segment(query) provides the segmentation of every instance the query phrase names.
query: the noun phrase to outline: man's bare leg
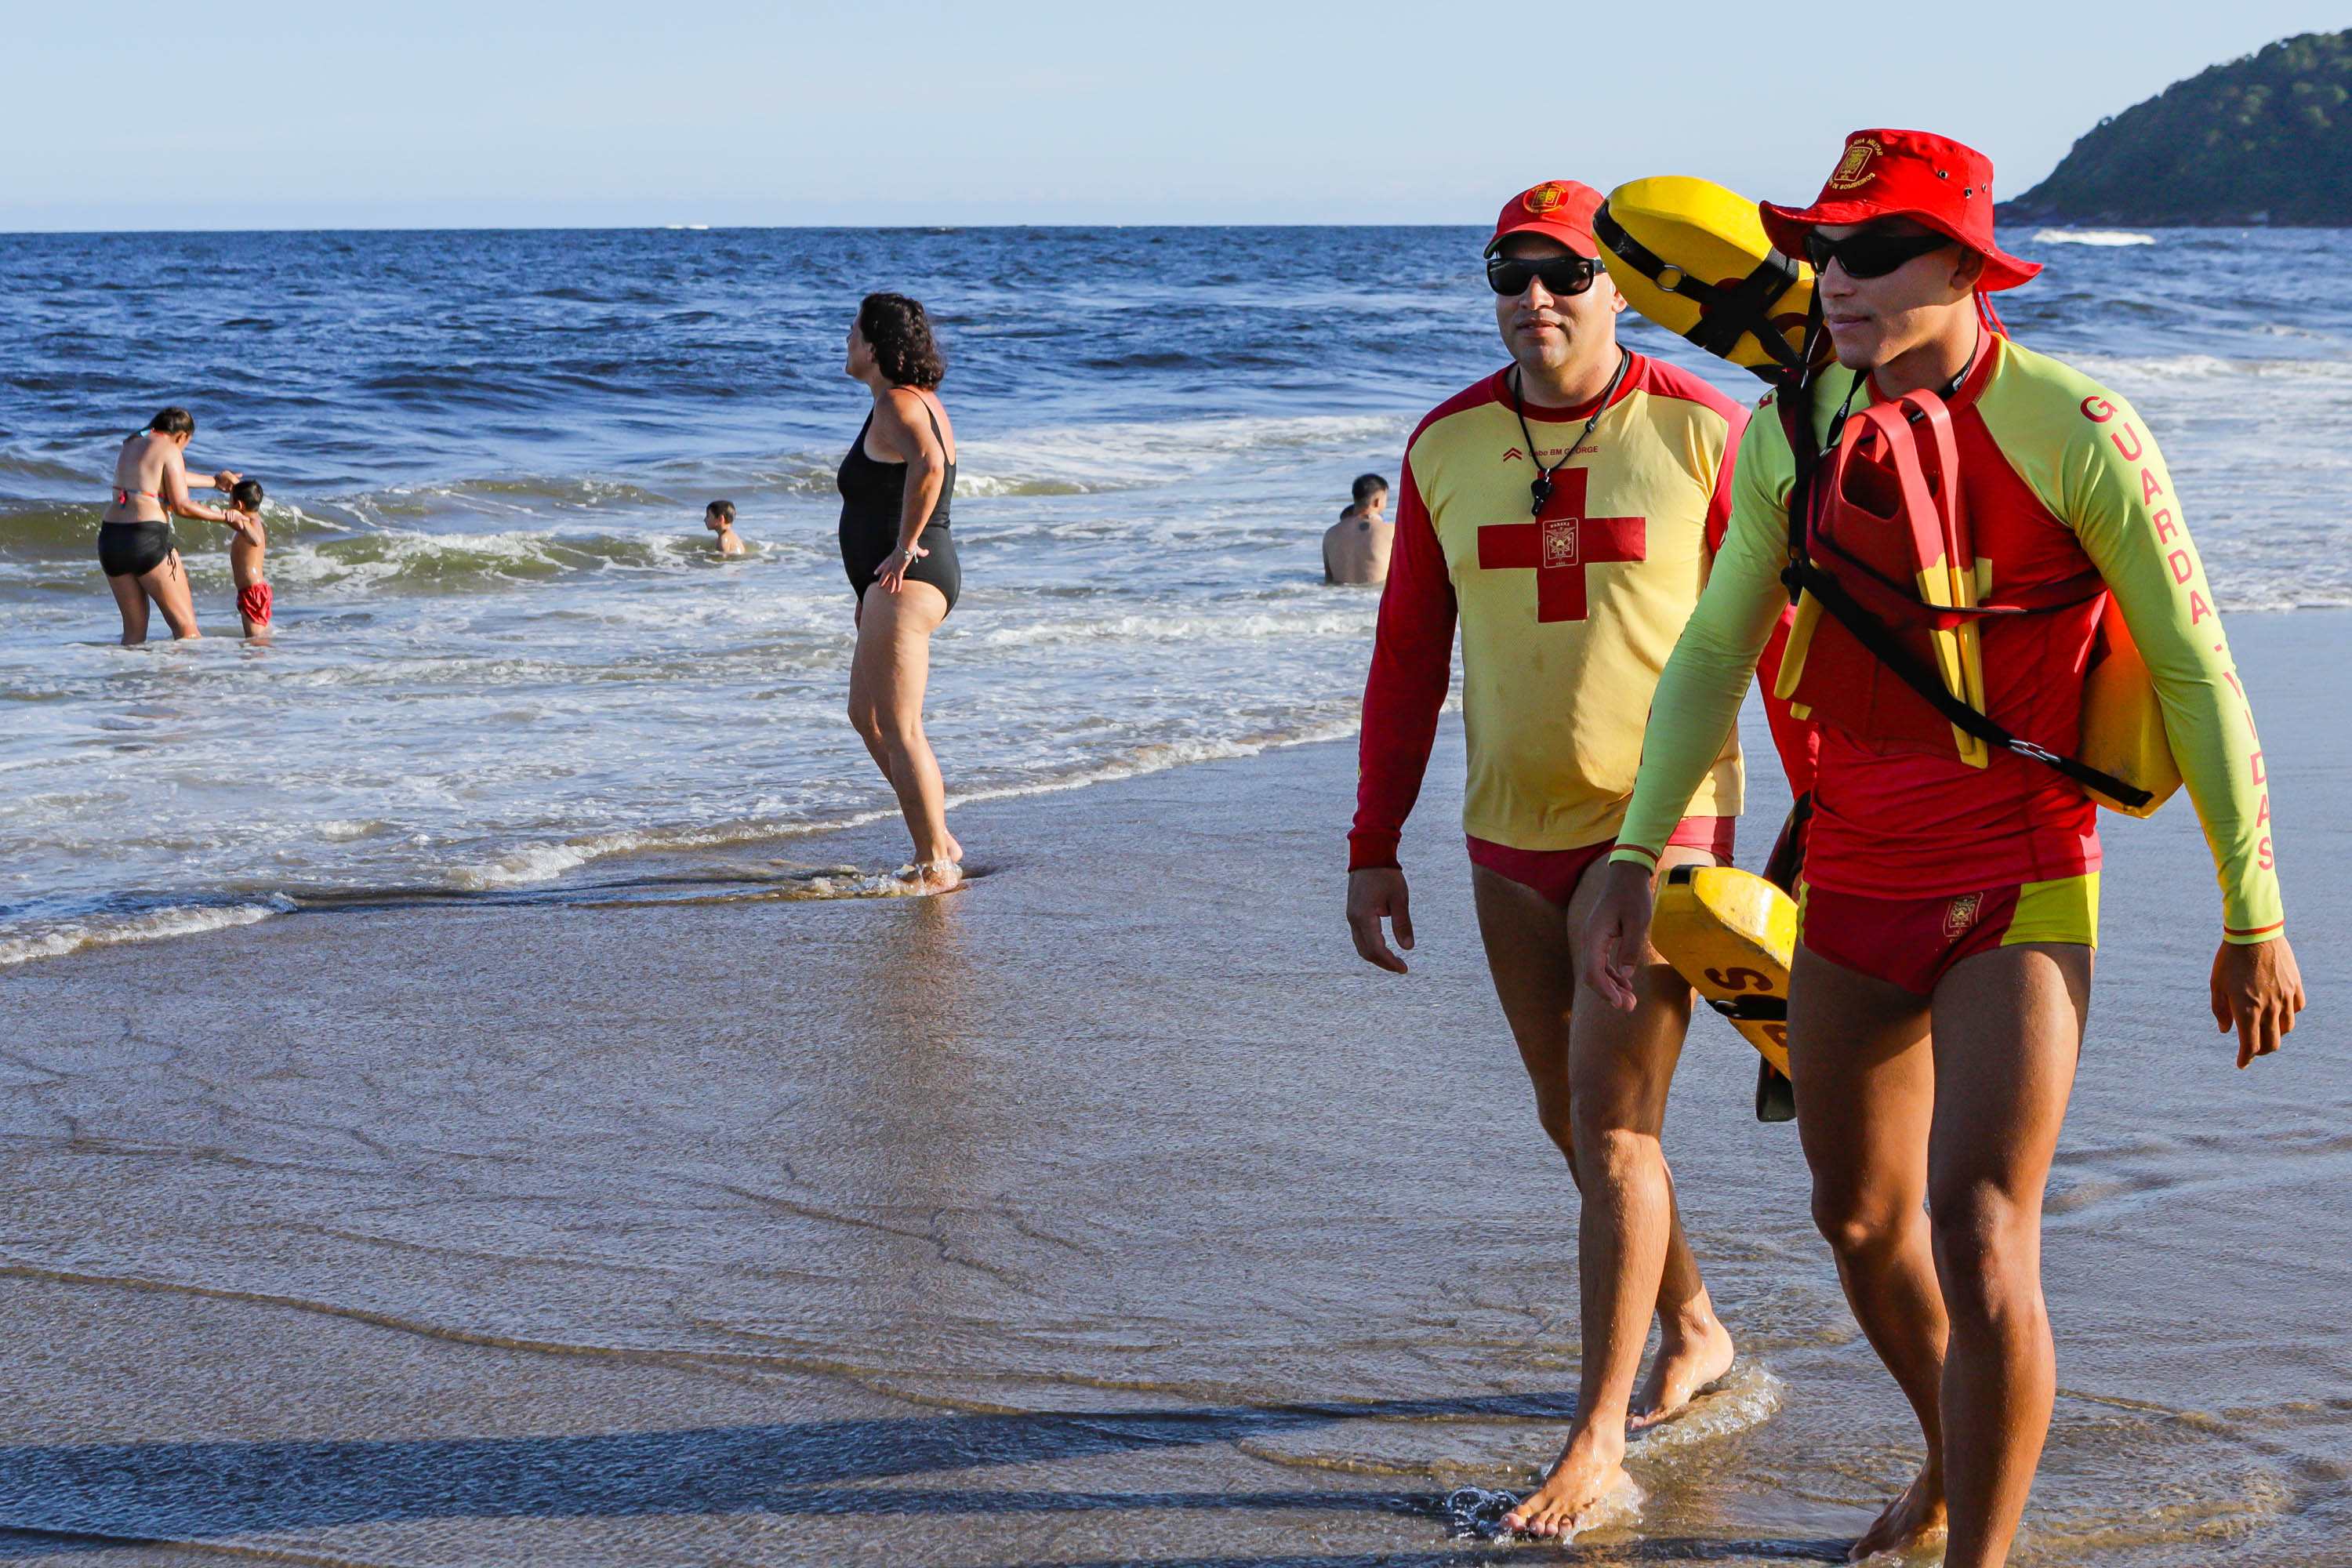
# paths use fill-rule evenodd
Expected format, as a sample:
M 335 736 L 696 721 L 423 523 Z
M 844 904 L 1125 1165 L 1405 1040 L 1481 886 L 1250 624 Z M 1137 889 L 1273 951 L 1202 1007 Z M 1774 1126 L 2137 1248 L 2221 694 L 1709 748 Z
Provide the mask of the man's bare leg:
M 1928 1185 L 1937 1265 L 1950 1330 L 1941 1386 L 1946 1482 L 1951 1513 L 1946 1568 L 1992 1568 L 2005 1561 L 2032 1486 L 2053 1409 L 2055 1355 L 2040 1278 L 2040 1227 L 2044 1189 L 2076 1068 L 2092 980 L 2093 951 L 2083 944 L 2032 943 L 1980 953 L 1954 965 L 1937 990 L 1934 1005 L 1936 1109 L 1928 1152 Z
M 1801 1138 L 1813 1181 L 1812 1216 L 1832 1247 L 1848 1301 L 1870 1342 L 1900 1385 L 1920 1424 L 1928 1458 L 1912 1485 L 1883 1511 L 1853 1549 L 1852 1561 L 1927 1542 L 1944 1531 L 1946 1513 L 1940 1396 L 1947 1325 L 1925 1203 L 1927 1188 L 1929 1136 L 1936 1112 L 1936 1067 L 1929 1037 L 1929 998 L 1830 963 L 1801 945 L 1792 966 L 1789 1043 Z
M 1590 872 L 1566 910 L 1509 879 L 1474 867 L 1474 887 L 1491 972 L 1537 1093 L 1539 1119 L 1566 1156 L 1581 1195 L 1579 1268 L 1583 1350 L 1578 1412 L 1562 1456 L 1540 1489 L 1505 1520 L 1514 1529 L 1545 1536 L 1580 1529 L 1595 1505 L 1628 1483 L 1622 1466 L 1631 1392 L 1654 1310 L 1665 1326 L 1654 1384 L 1681 1388 L 1680 1398 L 1727 1368 L 1733 1353 L 1730 1339 L 1715 1317 L 1683 1231 L 1657 1134 L 1688 1016 L 1689 990 L 1654 956 L 1637 980 L 1642 1004 L 1630 1015 L 1603 1005 L 1574 983 L 1572 929 L 1591 902 L 1599 879 Z M 1675 860 L 1713 858 L 1682 850 Z

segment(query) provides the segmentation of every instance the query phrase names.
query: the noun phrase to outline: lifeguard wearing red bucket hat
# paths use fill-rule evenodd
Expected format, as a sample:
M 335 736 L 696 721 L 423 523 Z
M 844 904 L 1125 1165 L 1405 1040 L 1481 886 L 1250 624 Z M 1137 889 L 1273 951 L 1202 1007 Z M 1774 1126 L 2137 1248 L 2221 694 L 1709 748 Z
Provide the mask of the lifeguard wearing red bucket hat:
M 1981 153 L 1951 139 L 1913 130 L 1873 129 L 1852 132 L 1838 163 L 1811 205 L 1801 209 L 1759 203 L 1763 226 L 1776 247 L 1788 256 L 1801 256 L 1805 232 L 1817 226 L 1861 224 L 1882 218 L 1907 217 L 1979 253 L 1985 259 L 1977 291 L 1992 292 L 2015 287 L 2036 277 L 2042 266 L 2009 255 L 1998 246 L 1994 230 L 1991 161 Z

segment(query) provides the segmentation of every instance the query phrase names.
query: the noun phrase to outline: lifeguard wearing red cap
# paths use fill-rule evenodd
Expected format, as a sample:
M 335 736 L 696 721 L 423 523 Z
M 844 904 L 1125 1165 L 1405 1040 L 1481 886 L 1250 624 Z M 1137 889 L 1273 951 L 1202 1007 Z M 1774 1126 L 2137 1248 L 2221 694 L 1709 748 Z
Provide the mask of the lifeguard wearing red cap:
M 1979 253 L 1986 262 L 1977 286 L 1979 293 L 2011 289 L 2034 278 L 2042 268 L 2004 252 L 1995 240 L 1991 162 L 1983 153 L 1948 138 L 1914 131 L 1872 128 L 1850 134 L 1842 155 L 1812 205 L 1801 209 L 1759 203 L 1761 220 L 1775 247 L 1789 256 L 1801 255 L 1806 232 L 1818 226 L 1860 224 L 1890 217 L 1907 217 Z
M 1491 258 L 1508 236 L 1525 233 L 1540 235 L 1562 243 L 1577 255 L 1596 258 L 1601 254 L 1591 229 L 1592 215 L 1602 203 L 1601 194 L 1578 182 L 1553 180 L 1538 184 L 1509 200 L 1502 208 L 1486 253 Z

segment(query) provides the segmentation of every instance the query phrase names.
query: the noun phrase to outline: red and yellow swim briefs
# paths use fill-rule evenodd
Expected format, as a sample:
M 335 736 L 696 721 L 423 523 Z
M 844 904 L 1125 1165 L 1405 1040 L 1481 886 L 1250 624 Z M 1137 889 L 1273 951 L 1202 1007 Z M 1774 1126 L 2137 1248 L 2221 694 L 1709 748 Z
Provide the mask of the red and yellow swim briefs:
M 2042 942 L 2097 946 L 2099 874 L 2095 871 L 2066 878 L 1929 898 L 1889 899 L 1835 892 L 1799 881 L 1799 941 L 1823 959 L 1924 995 L 1931 993 L 1946 973 L 1964 958 L 2002 947 Z

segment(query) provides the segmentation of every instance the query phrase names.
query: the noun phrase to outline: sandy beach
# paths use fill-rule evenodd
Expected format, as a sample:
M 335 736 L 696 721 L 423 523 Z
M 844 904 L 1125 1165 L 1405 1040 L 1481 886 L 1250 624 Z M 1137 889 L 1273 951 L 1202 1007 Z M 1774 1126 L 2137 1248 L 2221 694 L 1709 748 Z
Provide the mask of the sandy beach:
M 955 813 L 982 877 L 942 900 L 599 903 L 588 896 L 348 908 L 23 964 L 0 976 L 0 1139 L 9 1215 L 0 1247 L 0 1557 L 127 1565 L 257 1560 L 346 1564 L 1438 1564 L 1490 1561 L 1496 1548 L 1455 1536 L 1439 1500 L 1454 1486 L 1519 1487 L 1556 1444 L 1575 1381 L 1574 1192 L 1542 1136 L 1480 964 L 1457 829 L 1460 731 L 1450 722 L 1405 844 L 1423 945 L 1402 981 L 1359 963 L 1339 918 L 1353 743 L 1311 744 Z M 2352 1564 L 2352 1362 L 2337 1310 L 2352 1294 L 2347 1248 L 2347 826 L 2336 797 L 2352 758 L 2337 671 L 2352 614 L 2238 616 L 2230 628 L 2266 733 L 2291 921 L 2314 1011 L 2284 1056 L 2238 1075 L 2204 1008 L 2218 900 L 2186 799 L 2146 825 L 2106 818 L 2105 931 L 2091 1036 L 2050 1199 L 2046 1266 L 2063 1391 L 2020 1563 Z M 1637 1526 L 1522 1553 L 1544 1561 L 1739 1563 L 1832 1558 L 1916 1462 L 1906 1415 L 1849 1319 L 1807 1211 L 1794 1131 L 1751 1119 L 1752 1053 L 1702 1017 L 1682 1066 L 1667 1138 L 1695 1246 L 1744 1359 L 1724 1386 L 1634 1450 L 1650 1500 Z M 812 842 L 811 856 L 887 860 L 895 821 Z M 1759 860 L 1786 794 L 1756 780 L 1739 859 Z

